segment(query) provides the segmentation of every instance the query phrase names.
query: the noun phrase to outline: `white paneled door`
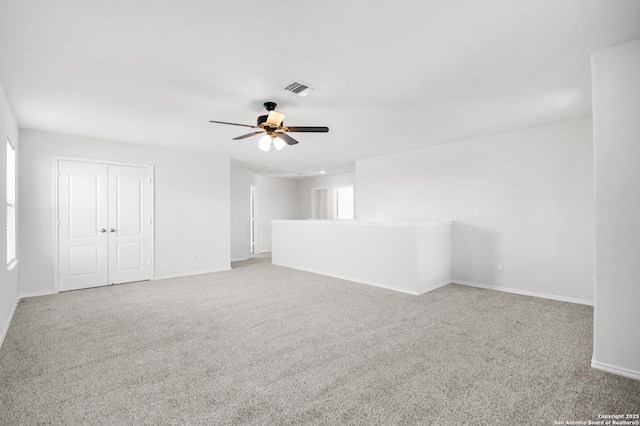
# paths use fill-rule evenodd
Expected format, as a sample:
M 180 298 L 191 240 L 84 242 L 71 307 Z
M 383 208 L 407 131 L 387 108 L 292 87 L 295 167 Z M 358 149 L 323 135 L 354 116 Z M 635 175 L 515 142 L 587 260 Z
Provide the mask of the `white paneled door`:
M 108 244 L 109 240 L 107 232 L 108 222 L 108 209 L 107 166 L 103 164 L 66 161 L 59 161 L 58 196 L 59 287 L 60 291 L 100 286 L 108 284 Z
M 58 160 L 58 256 L 59 290 L 63 291 L 137 281 L 150 279 L 152 236 L 152 183 L 151 168 L 76 161 Z

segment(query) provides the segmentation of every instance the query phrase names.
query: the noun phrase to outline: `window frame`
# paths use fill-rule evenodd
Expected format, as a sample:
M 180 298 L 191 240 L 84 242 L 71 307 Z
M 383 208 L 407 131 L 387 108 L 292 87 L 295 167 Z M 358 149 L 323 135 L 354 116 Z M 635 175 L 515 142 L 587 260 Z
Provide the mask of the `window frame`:
M 10 270 L 18 263 L 17 250 L 17 163 L 16 148 L 10 138 L 7 138 L 6 157 L 5 165 L 6 167 L 6 191 L 5 195 L 6 205 L 6 236 L 7 258 L 7 269 Z

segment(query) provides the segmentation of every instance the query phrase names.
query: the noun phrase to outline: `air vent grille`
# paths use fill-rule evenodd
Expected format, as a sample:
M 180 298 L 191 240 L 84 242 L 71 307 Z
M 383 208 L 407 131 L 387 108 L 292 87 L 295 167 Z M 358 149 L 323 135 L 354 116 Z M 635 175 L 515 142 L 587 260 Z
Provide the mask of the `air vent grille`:
M 315 90 L 313 87 L 306 83 L 298 81 L 293 81 L 284 87 L 284 90 L 299 96 L 303 97 L 307 95 L 311 92 Z

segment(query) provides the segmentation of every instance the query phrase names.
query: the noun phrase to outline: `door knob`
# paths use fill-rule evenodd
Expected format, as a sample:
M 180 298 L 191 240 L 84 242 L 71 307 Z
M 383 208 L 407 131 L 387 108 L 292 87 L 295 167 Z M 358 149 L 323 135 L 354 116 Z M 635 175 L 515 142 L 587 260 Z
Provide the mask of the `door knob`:
M 113 233 L 117 230 L 113 228 L 110 228 L 110 232 Z
M 107 231 L 105 230 L 107 229 L 103 228 L 99 230 L 100 233 L 104 233 Z

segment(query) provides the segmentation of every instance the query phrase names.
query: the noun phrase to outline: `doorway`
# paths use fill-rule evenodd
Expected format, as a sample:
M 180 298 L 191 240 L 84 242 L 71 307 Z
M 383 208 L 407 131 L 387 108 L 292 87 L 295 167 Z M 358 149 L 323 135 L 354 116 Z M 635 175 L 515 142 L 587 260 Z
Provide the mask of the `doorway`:
M 345 187 L 337 187 L 335 190 L 335 210 L 334 214 L 336 219 L 344 219 L 353 220 L 355 216 L 354 215 L 354 186 L 347 186 Z
M 57 291 L 64 291 L 137 281 L 150 280 L 152 271 L 153 213 L 153 183 L 151 166 L 117 164 L 93 161 L 57 159 L 57 263 Z
M 255 254 L 255 187 L 251 186 L 250 189 L 250 254 L 253 255 Z
M 314 188 L 312 191 L 312 219 L 328 219 L 328 188 Z

